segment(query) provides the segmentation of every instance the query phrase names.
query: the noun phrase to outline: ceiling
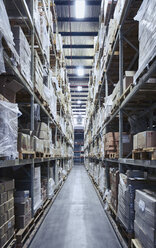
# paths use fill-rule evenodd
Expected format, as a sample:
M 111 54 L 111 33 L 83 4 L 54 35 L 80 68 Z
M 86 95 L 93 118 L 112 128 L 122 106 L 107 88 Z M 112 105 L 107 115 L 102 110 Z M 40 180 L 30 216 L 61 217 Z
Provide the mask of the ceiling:
M 88 90 L 89 74 L 92 67 L 93 62 L 94 50 L 94 37 L 97 36 L 98 31 L 99 27 L 99 16 L 100 12 L 101 0 L 85 0 L 85 17 L 82 19 L 77 19 L 76 16 L 75 0 L 67 0 L 69 1 L 61 0 L 55 0 L 56 10 L 58 18 L 58 32 L 62 35 L 63 41 L 63 45 L 66 62 L 66 66 L 70 85 L 72 105 L 73 114 L 74 116 L 79 115 L 84 116 L 86 112 L 86 103 L 88 94 Z M 84 67 L 84 75 L 80 77 L 77 74 L 77 67 Z M 82 87 L 82 91 L 78 91 L 78 86 Z M 78 105 L 78 100 L 82 102 L 79 104 Z

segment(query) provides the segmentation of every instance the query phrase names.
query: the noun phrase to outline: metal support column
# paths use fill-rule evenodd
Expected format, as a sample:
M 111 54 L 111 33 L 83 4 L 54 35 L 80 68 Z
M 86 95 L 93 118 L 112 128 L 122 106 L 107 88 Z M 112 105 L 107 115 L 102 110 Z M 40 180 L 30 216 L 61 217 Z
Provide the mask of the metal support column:
M 105 166 L 106 180 L 106 184 L 108 190 L 110 187 L 109 173 L 109 165 L 107 161 L 105 161 Z
M 57 125 L 55 128 L 55 149 L 57 146 Z
M 105 74 L 105 97 L 108 97 L 108 79 L 106 71 Z
M 31 11 L 31 16 L 33 21 L 33 25 L 31 29 L 31 78 L 33 87 L 33 91 L 31 97 L 31 131 L 34 132 L 34 32 L 35 34 L 34 27 L 34 1 L 31 1 L 31 7 L 30 5 Z M 31 165 L 31 204 L 32 214 L 32 218 L 34 215 L 34 159 Z M 34 142 L 32 145 L 34 149 Z
M 47 183 L 48 181 L 47 186 L 47 193 L 49 199 L 49 185 L 50 171 L 50 161 L 48 161 L 47 164 Z
M 119 73 L 120 89 L 120 97 L 123 93 L 123 36 L 121 27 L 120 26 L 119 35 Z M 122 158 L 123 156 L 123 144 L 122 140 L 123 126 L 123 113 L 121 109 L 119 112 L 119 158 Z M 119 171 L 122 172 L 122 164 L 119 164 Z
M 34 161 L 31 165 L 31 209 L 32 211 L 31 210 L 32 216 L 33 219 L 34 215 Z

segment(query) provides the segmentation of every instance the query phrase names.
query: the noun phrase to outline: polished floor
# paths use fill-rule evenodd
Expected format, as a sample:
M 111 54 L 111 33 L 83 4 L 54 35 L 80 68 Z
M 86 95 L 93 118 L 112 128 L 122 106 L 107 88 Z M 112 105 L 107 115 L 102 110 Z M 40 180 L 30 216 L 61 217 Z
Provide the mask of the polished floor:
M 74 167 L 71 172 L 61 191 L 55 201 L 37 233 L 32 242 L 29 248 L 117 248 L 121 247 L 110 224 L 105 213 L 97 195 L 91 182 L 86 172 L 84 167 L 79 165 Z

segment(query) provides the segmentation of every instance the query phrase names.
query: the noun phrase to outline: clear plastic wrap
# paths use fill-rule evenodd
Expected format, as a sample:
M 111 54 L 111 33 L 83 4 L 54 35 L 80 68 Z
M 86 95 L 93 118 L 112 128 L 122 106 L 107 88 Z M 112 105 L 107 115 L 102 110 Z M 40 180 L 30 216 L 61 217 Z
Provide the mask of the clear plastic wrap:
M 8 16 L 6 10 L 3 0 L 1 0 L 0 3 L 0 34 L 2 34 L 2 37 L 3 35 L 7 43 L 10 47 L 11 49 L 14 46 L 13 35 L 11 30 Z
M 144 0 L 137 14 L 134 19 L 134 20 L 139 21 L 139 68 L 141 68 L 143 70 L 146 65 L 156 56 L 156 24 L 155 26 L 156 20 L 156 15 L 153 13 L 156 13 L 156 1 L 150 1 Z
M 18 157 L 17 149 L 17 145 L 18 127 L 18 116 L 22 115 L 21 114 L 18 108 L 18 105 L 16 104 L 4 101 L 0 101 L 0 141 L 1 139 L 0 146 L 0 156 L 3 157 L 7 157 L 10 159 L 14 159 Z
M 38 211 L 36 210 L 41 206 L 42 202 L 41 193 L 41 168 L 39 167 L 35 167 L 34 170 L 34 211 Z

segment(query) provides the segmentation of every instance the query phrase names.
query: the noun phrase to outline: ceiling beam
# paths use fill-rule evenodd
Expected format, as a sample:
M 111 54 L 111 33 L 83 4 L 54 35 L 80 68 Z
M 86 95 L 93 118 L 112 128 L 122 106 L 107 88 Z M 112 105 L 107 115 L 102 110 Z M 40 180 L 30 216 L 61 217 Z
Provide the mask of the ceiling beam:
M 87 102 L 87 99 L 80 99 L 81 101 L 86 102 Z M 73 101 L 77 102 L 77 100 L 73 99 L 70 100 L 73 102 L 75 102 Z
M 88 17 L 80 19 L 73 17 L 58 17 L 58 22 L 99 22 L 99 18 L 97 17 L 90 17 L 86 18 Z
M 81 97 L 85 98 L 83 97 L 87 98 L 89 96 L 87 95 L 72 95 L 71 97 L 76 99 L 78 96 L 79 100 Z
M 70 77 L 77 77 L 82 78 L 80 77 L 76 74 L 69 74 L 68 72 L 67 76 Z M 84 74 L 83 77 L 89 77 L 89 74 Z
M 71 5 L 75 5 L 75 0 L 72 0 L 68 1 L 70 0 L 66 1 L 54 0 L 55 4 L 58 5 L 65 5 L 63 6 L 67 5 L 65 6 Z M 95 6 L 100 6 L 101 4 L 101 0 L 86 0 L 85 3 L 86 5 Z
M 76 77 L 78 78 L 67 78 L 71 81 L 89 81 L 89 78 L 84 78 L 86 77 L 80 78 Z
M 63 36 L 97 36 L 98 34 L 98 32 L 58 32 Z
M 75 65 L 70 66 L 68 65 L 67 64 L 66 69 L 78 69 L 80 67 L 78 66 L 73 66 Z M 83 67 L 83 69 L 92 69 L 92 66 L 82 66 L 84 65 L 80 66 Z
M 92 56 L 65 56 L 66 59 L 73 59 L 71 60 L 75 59 L 79 60 L 83 59 L 88 60 L 93 60 L 94 57 Z
M 79 44 L 75 45 L 73 44 L 71 45 L 63 45 L 63 48 L 66 49 L 74 48 L 75 49 L 93 49 L 94 47 L 94 45 L 87 44 L 85 45 Z

